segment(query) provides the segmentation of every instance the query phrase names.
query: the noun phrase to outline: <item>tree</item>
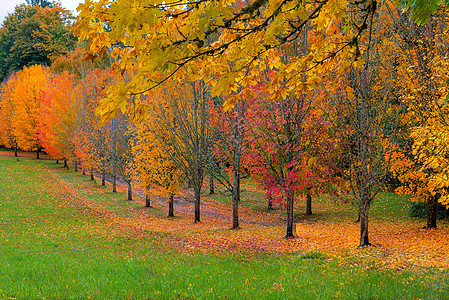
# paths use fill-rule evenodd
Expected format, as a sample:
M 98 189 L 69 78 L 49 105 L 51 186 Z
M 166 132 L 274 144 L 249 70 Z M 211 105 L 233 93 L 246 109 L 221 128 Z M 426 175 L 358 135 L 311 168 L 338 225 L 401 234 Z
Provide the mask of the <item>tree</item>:
M 414 201 L 427 201 L 428 210 L 427 228 L 436 228 L 437 201 L 448 206 L 449 202 L 447 190 L 448 151 L 449 117 L 447 74 L 449 63 L 447 59 L 447 53 L 449 30 L 449 22 L 447 9 L 441 8 L 430 17 L 428 23 L 419 25 L 407 20 L 408 12 L 403 12 L 399 16 L 397 32 L 400 40 L 401 53 L 399 70 L 403 76 L 401 88 L 403 101 L 407 107 L 407 117 L 404 121 L 409 129 L 406 133 L 411 143 L 411 153 L 404 153 L 405 149 L 395 151 L 396 160 L 393 169 L 403 185 L 397 189 L 398 193 L 411 195 Z
M 50 65 L 55 58 L 62 54 L 66 54 L 75 44 L 75 39 L 69 30 L 72 21 L 72 17 L 69 11 L 62 8 L 59 3 L 52 5 L 46 5 L 47 1 L 37 1 L 43 6 L 35 5 L 27 5 L 23 4 L 16 7 L 14 12 L 6 18 L 0 30 L 0 80 L 2 80 L 12 73 L 20 70 L 25 66 L 29 66 L 39 64 Z
M 295 199 L 298 195 L 306 195 L 311 202 L 311 195 L 326 191 L 330 192 L 329 187 L 334 181 L 335 168 L 333 166 L 333 155 L 331 143 L 326 144 L 330 124 L 318 105 L 326 105 L 318 100 L 316 93 L 310 91 L 296 98 L 291 92 L 286 98 L 281 97 L 274 99 L 268 97 L 261 93 L 256 101 L 251 102 L 248 115 L 248 130 L 249 148 L 246 163 L 251 172 L 253 178 L 257 180 L 266 191 L 267 198 L 281 206 L 285 206 L 287 214 L 286 231 L 286 238 L 294 237 L 293 224 L 294 226 L 293 210 Z M 309 211 L 311 214 L 311 205 L 309 201 Z
M 180 170 L 171 158 L 171 149 L 167 147 L 166 143 L 161 143 L 159 139 L 155 137 L 155 131 L 152 125 L 158 118 L 156 110 L 152 110 L 144 119 L 138 122 L 134 127 L 134 135 L 132 145 L 132 153 L 134 158 L 132 163 L 129 167 L 132 171 L 134 181 L 144 190 L 147 200 L 153 194 L 167 196 L 169 205 L 168 216 L 173 218 L 174 214 L 174 195 L 179 191 L 182 174 Z
M 17 148 L 18 150 L 17 138 L 14 133 L 14 116 L 16 112 L 15 105 L 14 101 L 12 96 L 15 88 L 16 78 L 15 74 L 12 74 L 7 80 L 2 83 L 0 94 L 0 122 L 2 125 L 0 128 L 0 143 L 6 147 L 13 148 L 15 152 L 15 156 L 17 156 Z
M 77 123 L 79 119 L 78 112 L 78 105 L 74 83 L 74 79 L 67 71 L 58 75 L 53 75 L 51 80 L 46 87 L 42 87 L 41 104 L 39 108 L 38 126 L 38 140 L 44 151 L 54 159 L 69 160 L 75 159 L 76 155 L 75 147 L 76 143 Z
M 201 192 L 203 181 L 211 156 L 211 143 L 212 143 L 210 127 L 210 102 L 209 87 L 203 81 L 191 82 L 186 80 L 180 83 L 169 81 L 164 84 L 158 92 L 153 94 L 151 98 L 147 100 L 149 105 L 155 110 L 154 114 L 158 116 L 157 121 L 153 123 L 156 140 L 171 154 L 171 158 L 176 166 L 182 170 L 182 172 L 192 186 L 195 200 L 195 210 L 194 223 L 200 222 Z
M 211 114 L 212 124 L 211 129 L 214 135 L 213 138 L 214 156 L 208 167 L 211 173 L 211 179 L 214 175 L 231 193 L 232 201 L 232 229 L 236 229 L 240 227 L 239 219 L 240 191 L 240 182 L 244 167 L 242 162 L 245 155 L 246 142 L 245 137 L 246 125 L 245 114 L 247 107 L 247 99 L 242 98 L 236 106 L 234 110 L 225 112 L 222 109 L 223 102 L 221 97 L 216 97 L 211 105 Z
M 54 7 L 55 5 L 53 1 L 43 0 L 26 0 L 26 3 L 30 6 L 35 6 L 35 5 L 39 6 L 43 8 L 48 7 Z
M 273 80 L 289 82 L 286 86 L 288 90 L 301 92 L 304 86 L 300 81 L 294 80 L 306 65 L 320 67 L 323 62 L 352 46 L 356 47 L 363 33 L 366 32 L 368 20 L 376 12 L 376 1 L 341 1 L 279 2 L 266 0 L 249 2 L 201 1 L 196 5 L 189 2 L 179 1 L 167 6 L 163 1 L 112 1 L 103 0 L 97 3 L 89 1 L 82 5 L 79 18 L 74 31 L 83 40 L 88 40 L 93 55 L 100 55 L 115 45 L 124 45 L 113 49 L 112 56 L 118 59 L 116 66 L 117 71 L 137 70 L 129 83 L 117 85 L 111 89 L 107 98 L 102 101 L 99 112 L 106 120 L 114 113 L 127 106 L 128 96 L 138 93 L 143 93 L 157 86 L 168 77 L 184 78 L 178 71 L 185 67 L 192 80 L 210 79 L 212 96 L 227 95 L 238 87 L 240 82 L 244 82 L 243 87 L 239 93 L 227 98 L 225 109 L 231 109 L 241 97 L 249 92 L 247 82 L 256 82 L 266 68 L 277 69 L 272 75 Z M 275 48 L 281 45 L 299 38 L 307 23 L 312 20 L 313 27 L 327 32 L 320 43 L 321 50 L 309 53 L 305 58 L 284 63 L 277 58 Z M 353 5 L 350 10 L 359 12 L 358 18 L 352 22 L 348 19 L 349 28 L 346 32 L 327 30 L 333 24 L 338 24 L 345 16 L 345 11 L 349 4 Z M 311 74 L 310 83 L 319 81 L 318 77 Z M 144 103 L 132 103 L 138 106 Z M 158 34 L 162 29 L 165 34 Z M 131 14 L 136 17 L 128 18 Z
M 387 39 L 381 39 L 391 24 L 391 18 L 390 13 L 392 4 L 388 2 L 383 2 L 379 6 L 375 15 L 369 21 L 370 35 L 365 38 L 360 46 L 360 57 L 355 57 L 346 72 L 340 73 L 336 72 L 334 79 L 327 82 L 329 96 L 335 105 L 336 110 L 335 123 L 341 136 L 344 171 L 344 175 L 352 194 L 358 205 L 360 225 L 360 246 L 370 246 L 368 229 L 369 217 L 369 211 L 373 200 L 383 187 L 390 167 L 389 150 L 397 137 L 402 109 L 398 96 L 394 92 L 397 80 L 394 63 L 398 55 L 393 43 Z M 329 89 L 335 91 L 329 94 Z M 353 17 L 357 19 L 357 14 Z
M 42 88 L 48 85 L 49 75 L 48 69 L 40 65 L 35 65 L 30 67 L 26 67 L 21 71 L 18 72 L 16 82 L 12 96 L 15 106 L 15 112 L 13 120 L 13 133 L 17 139 L 17 143 L 19 148 L 25 151 L 36 151 L 37 158 L 39 158 L 39 152 L 41 148 L 38 138 L 38 129 L 39 115 L 41 104 Z

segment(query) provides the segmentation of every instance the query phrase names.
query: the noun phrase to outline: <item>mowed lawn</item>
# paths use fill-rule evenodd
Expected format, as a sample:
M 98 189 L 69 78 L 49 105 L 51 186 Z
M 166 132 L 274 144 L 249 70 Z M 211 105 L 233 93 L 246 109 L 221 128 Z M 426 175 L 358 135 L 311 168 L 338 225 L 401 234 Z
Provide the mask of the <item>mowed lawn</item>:
M 449 299 L 449 272 L 446 268 L 421 267 L 400 269 L 374 265 L 364 258 L 366 253 L 364 249 L 357 250 L 352 254 L 341 256 L 319 250 L 281 253 L 231 250 L 213 251 L 186 247 L 185 240 L 189 238 L 188 234 L 178 235 L 176 231 L 159 231 L 143 230 L 135 214 L 130 212 L 129 205 L 124 194 L 111 194 L 107 188 L 89 181 L 89 177 L 67 170 L 49 160 L 16 159 L 8 155 L 0 155 L 0 299 L 247 299 Z M 152 214 L 146 221 L 169 226 L 170 222 L 156 208 L 151 212 L 142 208 L 137 215 Z M 108 201 L 120 204 L 108 207 Z M 194 233 L 196 227 L 191 225 L 188 229 Z M 333 219 L 329 219 L 327 226 L 332 227 Z M 240 231 L 228 231 L 228 235 L 236 234 Z

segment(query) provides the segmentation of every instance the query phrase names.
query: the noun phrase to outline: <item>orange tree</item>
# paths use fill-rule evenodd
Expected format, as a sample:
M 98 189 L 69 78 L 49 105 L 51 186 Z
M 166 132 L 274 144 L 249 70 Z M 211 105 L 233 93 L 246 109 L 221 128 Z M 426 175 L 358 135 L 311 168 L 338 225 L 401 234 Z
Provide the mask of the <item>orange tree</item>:
M 77 104 L 74 86 L 73 85 L 73 77 L 66 72 L 59 75 L 54 75 L 52 79 L 48 84 L 47 87 L 43 87 L 41 99 L 42 106 L 39 109 L 38 132 L 39 142 L 45 152 L 55 159 L 73 160 L 76 156 L 75 151 L 76 122 L 77 120 Z
M 13 132 L 17 139 L 17 143 L 19 148 L 25 151 L 36 151 L 37 158 L 39 158 L 39 152 L 41 148 L 38 138 L 38 124 L 40 115 L 42 88 L 48 85 L 49 77 L 49 69 L 38 64 L 30 67 L 26 67 L 21 71 L 18 72 L 16 82 L 12 96 L 15 106 L 15 111 L 13 120 L 14 126 Z

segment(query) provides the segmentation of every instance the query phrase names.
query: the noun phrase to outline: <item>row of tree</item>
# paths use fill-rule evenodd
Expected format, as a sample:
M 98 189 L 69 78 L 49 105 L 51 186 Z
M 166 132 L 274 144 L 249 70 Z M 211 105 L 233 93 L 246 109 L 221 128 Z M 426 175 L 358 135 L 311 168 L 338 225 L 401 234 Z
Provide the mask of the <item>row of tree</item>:
M 201 192 L 206 174 L 231 194 L 233 211 L 232 228 L 239 228 L 240 179 L 250 175 L 265 190 L 268 206 L 275 204 L 287 208 L 286 237 L 293 237 L 294 202 L 302 194 L 307 200 L 307 212 L 311 213 L 311 196 L 322 193 L 349 194 L 359 209 L 361 246 L 369 245 L 368 220 L 370 205 L 389 177 L 398 178 L 402 184 L 398 191 L 429 203 L 428 227 L 435 227 L 436 201 L 447 204 L 448 173 L 447 168 L 447 57 L 448 17 L 444 6 L 437 10 L 426 24 L 416 25 L 409 17 L 409 12 L 390 1 L 354 3 L 314 2 L 303 7 L 290 7 L 288 2 L 237 2 L 230 6 L 228 2 L 207 1 L 195 6 L 139 1 L 102 1 L 95 3 L 88 2 L 82 7 L 74 32 L 88 42 L 90 53 L 78 49 L 52 61 L 51 68 L 35 65 L 12 74 L 2 85 L 0 119 L 4 125 L 0 131 L 0 143 L 11 148 L 38 152 L 42 149 L 56 159 L 67 161 L 87 172 L 112 177 L 114 191 L 117 176 L 126 181 L 131 199 L 131 183 L 143 189 L 148 197 L 155 193 L 166 196 L 169 203 L 169 215 L 173 215 L 173 197 L 182 189 L 192 187 L 195 200 L 195 222 L 200 222 Z

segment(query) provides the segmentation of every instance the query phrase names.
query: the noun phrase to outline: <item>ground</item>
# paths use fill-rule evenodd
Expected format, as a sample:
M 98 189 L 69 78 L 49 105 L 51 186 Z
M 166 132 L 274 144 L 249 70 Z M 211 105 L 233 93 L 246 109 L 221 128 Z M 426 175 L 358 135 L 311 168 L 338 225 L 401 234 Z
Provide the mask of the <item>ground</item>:
M 314 216 L 304 216 L 304 201 L 299 198 L 296 208 L 297 215 L 296 238 L 285 240 L 284 210 L 266 211 L 262 193 L 250 182 L 243 185 L 242 207 L 240 211 L 241 229 L 231 230 L 231 209 L 229 197 L 220 194 L 212 196 L 204 192 L 202 204 L 202 221 L 197 224 L 193 223 L 193 203 L 187 194 L 177 197 L 175 204 L 175 218 L 166 218 L 167 206 L 164 199 L 153 199 L 153 208 L 144 208 L 144 198 L 136 195 L 133 201 L 126 200 L 125 187 L 121 186 L 118 193 L 114 193 L 80 173 L 75 173 L 49 160 L 35 161 L 21 153 L 17 162 L 10 152 L 2 152 L 0 156 L 2 179 L 0 186 L 8 190 L 0 190 L 0 203 L 4 209 L 0 219 L 3 228 L 0 232 L 2 239 L 7 240 L 2 251 L 6 263 L 11 264 L 8 255 L 18 254 L 10 249 L 20 250 L 20 260 L 24 252 L 40 256 L 42 251 L 60 255 L 85 253 L 86 248 L 94 256 L 100 255 L 112 260 L 115 252 L 127 259 L 148 260 L 148 247 L 156 247 L 158 252 L 175 253 L 176 261 L 186 261 L 192 266 L 191 256 L 202 264 L 201 271 L 212 268 L 209 263 L 223 272 L 227 270 L 226 264 L 235 257 L 259 267 L 261 262 L 276 259 L 267 269 L 275 268 L 270 272 L 285 272 L 287 279 L 269 283 L 270 293 L 286 292 L 290 290 L 294 280 L 305 275 L 293 275 L 279 266 L 293 264 L 297 269 L 306 268 L 311 272 L 318 264 L 319 280 L 335 280 L 336 290 L 327 293 L 343 293 L 336 298 L 346 298 L 339 279 L 324 277 L 341 271 L 348 280 L 363 273 L 368 281 L 375 275 L 408 278 L 394 284 L 410 284 L 417 280 L 416 291 L 426 291 L 417 283 L 421 282 L 435 293 L 435 299 L 441 299 L 438 294 L 447 291 L 447 285 L 440 284 L 448 270 L 449 228 L 447 221 L 440 222 L 437 230 L 424 230 L 425 220 L 408 217 L 408 199 L 387 193 L 381 194 L 374 204 L 371 212 L 370 235 L 373 247 L 358 249 L 358 223 L 353 222 L 356 218 L 356 210 L 351 204 L 336 201 L 330 197 L 321 197 L 314 199 Z M 27 230 L 21 228 L 21 234 L 15 235 L 22 221 Z M 190 294 L 186 291 L 186 295 L 202 298 L 208 298 L 197 293 Z M 429 277 L 423 282 L 416 274 Z M 5 287 L 0 284 L 0 300 Z M 245 273 L 244 279 L 251 282 L 251 277 Z M 205 273 L 200 273 L 195 275 L 204 279 Z M 254 277 L 272 276 L 264 273 Z M 377 282 L 380 294 L 383 286 Z M 306 284 L 300 281 L 296 287 Z M 153 240 L 157 244 L 147 244 Z M 89 242 L 84 241 L 87 235 Z M 157 254 L 158 258 L 165 256 Z

